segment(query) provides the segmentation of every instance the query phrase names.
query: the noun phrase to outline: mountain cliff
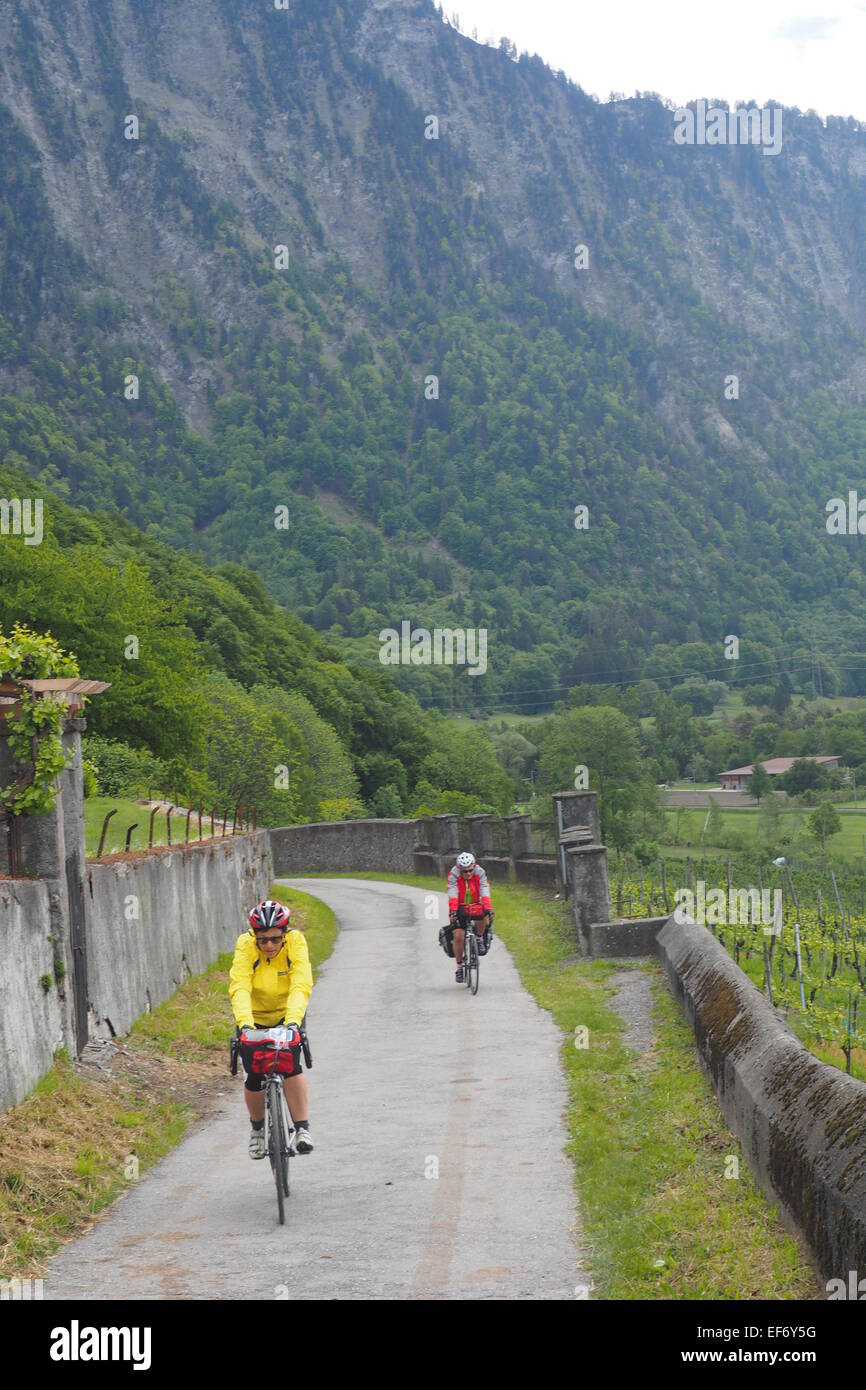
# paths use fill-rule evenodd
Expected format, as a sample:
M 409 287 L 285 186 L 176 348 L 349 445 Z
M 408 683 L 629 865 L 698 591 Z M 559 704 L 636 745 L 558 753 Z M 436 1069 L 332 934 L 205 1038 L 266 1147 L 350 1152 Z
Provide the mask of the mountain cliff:
M 379 629 L 401 624 L 488 627 L 489 673 L 467 682 L 435 668 L 394 669 L 398 681 L 429 700 L 545 708 L 572 682 L 659 676 L 689 644 L 684 669 L 724 672 L 723 637 L 739 634 L 745 669 L 809 675 L 813 627 L 821 644 L 825 689 L 866 692 L 861 536 L 828 534 L 826 504 L 861 484 L 866 390 L 866 135 L 857 122 L 784 110 L 778 155 L 757 146 L 676 144 L 674 110 L 656 95 L 601 104 L 536 58 L 479 45 L 449 27 L 429 0 L 291 0 L 287 11 L 263 0 L 10 0 L 0 14 L 0 457 L 81 506 L 118 509 L 156 539 L 259 569 L 273 594 L 363 662 L 377 665 Z M 274 527 L 275 508 L 288 508 L 289 526 Z

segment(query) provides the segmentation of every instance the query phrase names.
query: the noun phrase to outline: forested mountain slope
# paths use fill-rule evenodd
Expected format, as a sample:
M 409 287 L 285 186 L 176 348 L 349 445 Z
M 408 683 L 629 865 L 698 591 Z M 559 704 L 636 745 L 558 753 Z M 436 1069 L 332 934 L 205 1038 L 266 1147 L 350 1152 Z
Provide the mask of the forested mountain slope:
M 397 690 L 382 670 L 353 670 L 316 634 L 269 596 L 260 576 L 229 562 L 213 569 L 114 516 L 88 514 L 52 496 L 44 498 L 43 533 L 37 546 L 11 535 L 0 544 L 0 631 L 8 637 L 17 621 L 52 636 L 77 658 L 81 673 L 110 682 L 110 688 L 88 704 L 86 753 L 94 760 L 101 787 L 109 794 L 160 788 L 183 802 L 255 807 L 262 825 L 369 815 L 398 815 L 450 792 L 460 810 L 509 809 L 513 793 L 512 781 L 497 763 L 492 745 L 476 727 L 458 733 L 438 711 L 423 712 L 412 697 Z M 0 465 L 0 495 L 19 497 L 28 484 L 25 476 Z
M 537 60 L 479 46 L 446 25 L 429 0 L 293 0 L 287 13 L 259 0 L 10 0 L 0 15 L 0 457 L 88 508 L 118 509 L 154 538 L 259 569 L 271 593 L 367 664 L 377 664 L 379 629 L 402 622 L 488 627 L 489 674 L 454 681 L 454 700 L 542 708 L 573 681 L 658 675 L 658 644 L 692 644 L 692 669 L 723 669 L 722 637 L 736 632 L 753 663 L 789 665 L 798 684 L 814 624 L 824 655 L 825 690 L 865 691 L 862 537 L 827 534 L 825 504 L 862 481 L 866 371 L 866 136 L 857 123 L 784 112 L 782 150 L 675 145 L 673 111 L 656 97 L 601 105 Z M 451 700 L 450 672 L 412 666 L 395 677 L 423 699 Z M 138 400 L 123 396 L 129 375 L 141 378 Z M 725 377 L 738 376 L 739 398 L 725 399 Z M 574 528 L 578 504 L 589 507 L 588 529 Z M 588 268 L 575 269 L 576 245 L 588 247 Z M 273 526 L 279 506 L 289 507 L 288 530 Z M 275 268 L 275 246 L 287 247 L 288 268 Z

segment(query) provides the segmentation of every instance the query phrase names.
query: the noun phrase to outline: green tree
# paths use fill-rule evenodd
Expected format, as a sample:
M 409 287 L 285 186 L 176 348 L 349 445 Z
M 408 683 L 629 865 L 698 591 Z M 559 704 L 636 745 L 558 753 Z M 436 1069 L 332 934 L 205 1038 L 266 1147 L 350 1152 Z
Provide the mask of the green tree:
M 759 841 L 764 851 L 769 853 L 775 850 L 784 842 L 782 832 L 781 812 L 778 798 L 771 789 L 765 795 L 758 816 L 758 835 Z
M 497 761 L 492 745 L 484 733 L 478 729 L 460 729 L 439 715 L 431 715 L 429 727 L 433 748 L 421 765 L 420 775 L 438 789 L 457 791 L 477 797 L 483 802 L 496 807 L 500 814 L 510 811 L 514 796 L 514 783 Z
M 322 719 L 307 698 L 299 692 L 258 685 L 253 687 L 250 693 L 266 710 L 285 712 L 300 735 L 303 749 L 298 771 L 297 800 L 296 813 L 304 820 L 316 820 L 322 817 L 322 802 L 345 802 L 349 808 L 359 799 L 359 786 L 350 757 L 333 728 Z
M 509 777 L 519 785 L 529 776 L 529 772 L 538 751 L 535 745 L 514 729 L 507 729 L 497 735 L 492 735 L 492 742 L 498 759 Z
M 826 850 L 826 840 L 839 832 L 842 827 L 841 817 L 833 804 L 829 802 L 821 802 L 807 819 L 810 836 L 816 839 L 820 839 L 822 850 Z
M 378 788 L 371 802 L 371 810 L 376 818 L 401 818 L 403 814 L 403 806 L 398 788 L 390 783 Z
M 761 761 L 756 761 L 752 772 L 747 780 L 747 791 L 759 802 L 771 792 L 772 780 Z
M 775 689 L 772 700 L 772 707 L 776 713 L 781 714 L 785 712 L 791 703 L 791 683 L 789 678 L 786 673 L 783 673 L 778 682 Z
M 827 786 L 828 778 L 825 767 L 806 758 L 799 758 L 794 762 L 789 770 L 779 779 L 783 788 L 792 796 Z
M 641 783 L 646 780 L 642 770 L 636 726 L 620 711 L 607 705 L 565 711 L 547 720 L 539 736 L 539 762 L 538 791 L 542 794 L 572 788 L 576 766 L 585 765 L 589 770 L 589 788 L 597 790 L 601 834 L 604 842 L 613 846 L 626 846 L 633 836 L 632 819 L 638 804 Z
M 224 805 L 232 809 L 240 801 L 246 808 L 257 807 L 259 823 L 266 826 L 289 824 L 299 819 L 301 804 L 301 770 L 303 766 L 303 745 L 299 730 L 287 713 L 220 675 L 211 677 L 204 690 L 213 710 L 206 751 L 206 772 Z
M 724 823 L 722 813 L 716 798 L 709 794 L 709 807 L 704 838 L 707 844 L 718 846 L 723 844 L 723 838 Z

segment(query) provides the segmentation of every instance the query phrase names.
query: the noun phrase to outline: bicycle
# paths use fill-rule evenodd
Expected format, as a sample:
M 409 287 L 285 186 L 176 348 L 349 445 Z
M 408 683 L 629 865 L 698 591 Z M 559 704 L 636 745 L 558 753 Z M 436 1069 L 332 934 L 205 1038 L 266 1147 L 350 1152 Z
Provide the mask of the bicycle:
M 289 1030 L 284 1025 L 265 1029 L 247 1029 L 245 1036 L 247 1042 L 254 1045 L 251 1065 L 265 1075 L 265 1093 L 264 1124 L 266 1149 L 276 1184 L 279 1224 L 285 1224 L 285 1201 L 291 1193 L 290 1159 L 297 1155 L 290 1140 L 295 1132 L 288 1109 L 283 1082 L 283 1076 L 295 1074 L 294 1059 L 287 1058 L 281 1065 L 281 1054 L 285 1051 L 292 1054 L 293 1048 L 284 1049 Z M 300 1028 L 300 1044 L 308 1069 L 312 1067 L 312 1055 L 303 1019 Z M 236 1075 L 241 1046 L 239 1029 L 232 1041 L 230 1068 L 232 1075 Z
M 478 940 L 474 927 L 464 930 L 464 945 L 463 956 L 464 982 L 473 995 L 477 994 L 479 983 L 479 963 Z
M 470 912 L 464 928 L 462 965 L 464 973 L 464 983 L 473 995 L 477 994 L 479 985 L 479 968 L 480 954 L 477 936 L 474 925 L 474 921 L 483 914 L 488 916 L 492 927 L 493 915 L 492 911 L 486 914 L 481 911 Z

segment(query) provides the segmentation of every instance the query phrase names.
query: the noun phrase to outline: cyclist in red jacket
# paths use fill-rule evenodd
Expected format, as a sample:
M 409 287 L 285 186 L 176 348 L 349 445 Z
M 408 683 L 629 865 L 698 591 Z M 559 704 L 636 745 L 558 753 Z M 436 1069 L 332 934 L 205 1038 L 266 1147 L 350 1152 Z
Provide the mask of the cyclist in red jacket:
M 472 921 L 478 940 L 479 955 L 485 955 L 490 948 L 492 937 L 492 907 L 488 880 L 484 870 L 469 851 L 459 854 L 448 875 L 449 925 L 440 931 L 440 941 L 447 953 L 461 963 L 455 973 L 456 983 L 463 983 L 464 979 L 462 963 L 463 957 L 464 933 L 468 921 Z

